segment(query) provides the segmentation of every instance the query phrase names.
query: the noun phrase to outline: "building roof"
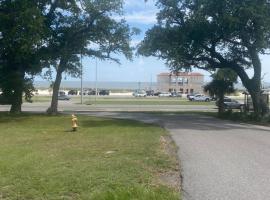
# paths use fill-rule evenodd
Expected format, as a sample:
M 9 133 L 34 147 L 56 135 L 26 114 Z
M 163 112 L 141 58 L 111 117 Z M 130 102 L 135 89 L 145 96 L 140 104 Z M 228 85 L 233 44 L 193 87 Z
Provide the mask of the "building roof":
M 184 72 L 179 72 L 178 71 L 177 76 L 205 76 L 203 74 L 196 72 L 190 72 L 192 73 Z M 158 74 L 158 76 L 174 76 L 177 74 L 173 73 L 162 73 Z

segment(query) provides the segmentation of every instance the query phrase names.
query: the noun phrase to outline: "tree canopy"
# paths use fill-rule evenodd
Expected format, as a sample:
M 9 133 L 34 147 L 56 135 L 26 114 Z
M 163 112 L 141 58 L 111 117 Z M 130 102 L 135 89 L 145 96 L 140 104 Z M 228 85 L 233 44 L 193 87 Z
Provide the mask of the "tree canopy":
M 264 54 L 269 51 L 270 43 L 270 3 L 266 0 L 241 0 L 243 1 L 233 0 L 220 1 L 212 0 L 159 0 L 157 4 L 160 9 L 158 16 L 158 24 L 148 31 L 144 39 L 139 48 L 139 53 L 146 56 L 155 56 L 166 60 L 170 67 L 177 70 L 186 69 L 199 68 L 207 70 L 213 70 L 219 68 L 229 68 L 236 72 L 251 95 L 256 113 L 260 114 L 264 114 L 264 106 L 261 99 L 261 64 L 259 54 Z M 250 78 L 246 72 L 247 69 L 253 69 L 254 75 Z
M 54 85 L 53 96 L 51 106 L 48 113 L 57 113 L 57 99 L 63 71 L 64 72 L 76 77 L 80 75 L 80 57 L 81 55 L 103 59 L 108 59 L 119 63 L 119 59 L 114 55 L 121 53 L 128 59 L 132 59 L 132 51 L 130 44 L 131 36 L 133 32 L 123 19 L 118 21 L 112 16 L 117 16 L 122 14 L 122 0 L 95 0 L 91 1 L 86 0 L 76 1 L 67 8 L 62 10 L 56 9 L 50 13 L 49 28 L 51 35 L 51 37 L 48 42 L 48 49 L 50 56 L 50 64 L 52 63 L 57 73 Z
M 217 97 L 218 106 L 219 110 L 219 114 L 220 114 L 224 112 L 224 100 L 225 94 L 229 94 L 235 92 L 234 83 L 237 83 L 237 74 L 233 71 L 230 69 L 219 69 L 218 71 L 213 74 L 212 75 L 213 80 L 204 86 L 204 89 L 207 93 L 208 91 L 210 95 L 213 96 Z
M 50 0 L 1 0 L 0 4 L 0 88 L 3 93 L 0 97 L 4 97 L 6 103 L 12 104 L 11 112 L 21 112 L 22 97 L 24 93 L 28 100 L 31 97 L 33 77 L 42 71 L 43 68 L 49 68 L 54 67 L 57 73 L 56 80 L 54 84 L 54 94 L 51 107 L 57 112 L 57 96 L 63 72 L 67 73 L 74 76 L 79 76 L 81 72 L 79 66 L 80 55 L 96 57 L 100 59 L 109 59 L 119 63 L 119 61 L 115 55 L 122 54 L 128 59 L 132 59 L 132 50 L 130 46 L 131 35 L 137 32 L 131 30 L 124 20 L 117 20 L 117 16 L 121 17 L 123 0 Z
M 2 91 L 2 95 L 7 103 L 12 104 L 11 111 L 14 112 L 20 112 L 20 106 L 22 103 L 22 97 L 23 91 L 26 95 L 25 96 L 28 100 L 31 96 L 31 91 L 33 90 L 32 83 L 32 76 L 41 71 L 40 64 L 42 63 L 38 53 L 44 41 L 43 41 L 45 29 L 44 22 L 44 18 L 39 7 L 38 1 L 24 0 L 18 0 L 16 1 L 1 1 L 0 4 L 0 72 L 0 87 Z M 27 72 L 28 76 L 24 76 Z

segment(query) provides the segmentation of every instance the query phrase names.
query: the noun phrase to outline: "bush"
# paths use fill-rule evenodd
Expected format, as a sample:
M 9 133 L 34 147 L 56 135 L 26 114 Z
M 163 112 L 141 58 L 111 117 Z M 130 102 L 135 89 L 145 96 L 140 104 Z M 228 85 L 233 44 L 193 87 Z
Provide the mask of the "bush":
M 219 114 L 219 118 L 231 120 L 235 121 L 252 122 L 270 122 L 270 116 L 265 117 L 261 117 L 253 113 L 239 112 L 232 112 L 232 110 L 229 110 L 223 113 Z

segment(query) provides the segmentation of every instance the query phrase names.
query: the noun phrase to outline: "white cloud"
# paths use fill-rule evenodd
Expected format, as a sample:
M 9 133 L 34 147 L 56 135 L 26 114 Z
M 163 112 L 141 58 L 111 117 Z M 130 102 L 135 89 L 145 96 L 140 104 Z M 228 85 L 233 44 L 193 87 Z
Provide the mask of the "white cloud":
M 124 18 L 125 18 L 127 22 L 131 23 L 148 24 L 155 24 L 157 22 L 156 17 L 156 12 L 154 11 L 141 11 L 139 12 L 133 12 L 125 15 Z
M 129 23 L 133 23 L 149 25 L 155 24 L 157 22 L 156 17 L 156 12 L 152 11 L 142 11 L 138 12 L 133 12 L 126 14 L 123 16 L 113 16 L 114 19 L 118 21 L 124 19 Z
M 158 10 L 155 5 L 155 0 L 148 0 L 146 3 L 145 0 L 125 0 L 125 4 L 124 8 L 125 12 L 125 19 L 130 23 L 147 24 L 145 25 L 151 24 L 155 24 L 156 22 L 156 14 L 158 11 Z
M 141 41 L 142 40 L 138 40 L 134 39 L 132 40 L 130 45 L 133 47 L 137 47 L 137 46 Z
M 148 0 L 146 3 L 145 0 L 125 0 L 124 5 L 127 9 L 139 9 L 137 8 L 142 9 L 155 9 L 155 6 L 156 0 Z

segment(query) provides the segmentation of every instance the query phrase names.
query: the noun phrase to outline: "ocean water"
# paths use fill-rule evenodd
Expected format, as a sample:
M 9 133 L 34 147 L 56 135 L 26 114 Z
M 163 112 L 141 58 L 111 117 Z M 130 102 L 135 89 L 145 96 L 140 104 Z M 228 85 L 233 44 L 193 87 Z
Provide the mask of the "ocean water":
M 155 90 L 157 86 L 157 83 L 155 82 L 109 82 L 97 82 L 97 88 L 100 89 L 117 89 L 122 90 L 120 89 L 127 90 L 144 89 L 148 90 L 151 89 Z M 79 89 L 81 86 L 81 82 L 79 81 L 62 81 L 60 88 L 63 89 Z M 46 88 L 46 89 L 50 87 L 50 82 L 44 81 L 35 81 L 34 84 L 35 88 L 39 89 L 42 88 Z M 96 83 L 92 81 L 86 81 L 84 82 L 83 83 L 83 88 L 87 89 L 94 88 Z
M 147 90 L 151 89 L 156 90 L 157 88 L 157 82 L 120 82 L 115 81 L 111 82 L 97 82 L 97 88 L 100 89 L 105 89 L 126 90 L 130 90 L 143 89 Z M 61 89 L 78 89 L 82 86 L 81 85 L 80 81 L 62 81 L 61 85 Z M 34 84 L 35 88 L 40 89 L 46 89 L 50 87 L 50 82 L 46 81 L 35 81 Z M 83 88 L 89 89 L 91 88 L 95 88 L 95 82 L 93 81 L 87 81 L 83 82 Z M 235 84 L 235 88 L 239 90 L 245 90 L 245 89 L 241 82 L 237 82 L 239 83 Z M 262 82 L 263 89 L 264 88 L 270 88 L 270 83 L 266 82 Z

